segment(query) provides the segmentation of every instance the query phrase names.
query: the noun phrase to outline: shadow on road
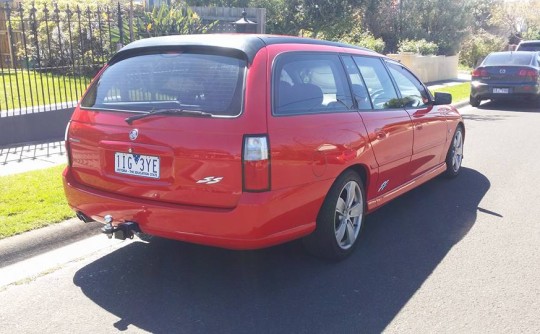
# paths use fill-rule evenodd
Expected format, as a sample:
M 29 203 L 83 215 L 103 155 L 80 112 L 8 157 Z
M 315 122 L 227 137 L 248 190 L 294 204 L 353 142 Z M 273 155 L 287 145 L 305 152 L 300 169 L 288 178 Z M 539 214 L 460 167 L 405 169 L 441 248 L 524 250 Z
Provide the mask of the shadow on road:
M 503 111 L 531 112 L 540 112 L 540 101 L 533 101 L 525 99 L 520 100 L 511 100 L 489 101 L 481 104 L 478 109 L 490 110 Z
M 156 238 L 150 243 L 135 242 L 110 254 L 80 269 L 74 276 L 74 282 L 88 298 L 119 318 L 118 322 L 110 324 L 110 329 L 126 330 L 130 324 L 154 333 L 184 332 L 259 333 L 380 332 L 386 327 L 430 275 L 455 244 L 465 236 L 475 223 L 479 203 L 490 187 L 490 181 L 478 171 L 464 168 L 461 175 L 453 180 L 438 178 L 399 198 L 368 217 L 361 243 L 351 257 L 337 264 L 322 262 L 305 254 L 299 241 L 259 251 L 238 252 L 193 245 Z
M 468 114 L 461 115 L 465 121 L 500 121 L 505 120 L 511 117 L 515 117 L 515 115 L 501 115 L 487 114 L 483 113 L 475 114 L 468 113 Z

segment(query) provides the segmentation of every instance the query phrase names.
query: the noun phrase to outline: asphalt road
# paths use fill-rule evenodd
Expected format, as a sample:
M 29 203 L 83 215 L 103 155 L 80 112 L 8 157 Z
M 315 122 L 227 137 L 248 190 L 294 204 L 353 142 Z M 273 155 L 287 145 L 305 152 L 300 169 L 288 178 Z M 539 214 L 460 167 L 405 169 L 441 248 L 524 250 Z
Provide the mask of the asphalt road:
M 375 333 L 383 331 L 391 333 L 447 332 L 456 333 L 540 333 L 540 107 L 511 103 L 496 105 L 488 103 L 478 108 L 462 108 L 466 123 L 465 159 L 462 174 L 454 180 L 438 178 L 397 199 L 368 217 L 360 245 L 350 258 L 337 264 L 325 263 L 307 255 L 298 242 L 258 251 L 238 252 L 191 245 L 160 239 L 147 243 L 138 241 L 115 243 L 63 264 L 32 279 L 4 287 L 0 292 L 0 333 L 108 333 L 118 331 L 168 333 Z

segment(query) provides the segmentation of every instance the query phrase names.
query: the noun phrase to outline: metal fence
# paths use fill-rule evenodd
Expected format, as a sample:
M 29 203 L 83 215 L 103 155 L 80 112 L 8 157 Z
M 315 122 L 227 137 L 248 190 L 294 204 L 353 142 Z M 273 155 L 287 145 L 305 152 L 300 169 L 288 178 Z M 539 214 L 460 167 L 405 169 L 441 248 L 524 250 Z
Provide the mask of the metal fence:
M 72 107 L 88 85 L 93 76 L 119 46 L 139 37 L 131 14 L 119 4 L 113 8 L 98 8 L 94 10 L 87 8 L 58 8 L 56 4 L 52 7 L 35 8 L 34 4 L 24 5 L 20 4 L 13 8 L 7 4 L 0 9 L 0 118 L 10 116 L 54 110 Z

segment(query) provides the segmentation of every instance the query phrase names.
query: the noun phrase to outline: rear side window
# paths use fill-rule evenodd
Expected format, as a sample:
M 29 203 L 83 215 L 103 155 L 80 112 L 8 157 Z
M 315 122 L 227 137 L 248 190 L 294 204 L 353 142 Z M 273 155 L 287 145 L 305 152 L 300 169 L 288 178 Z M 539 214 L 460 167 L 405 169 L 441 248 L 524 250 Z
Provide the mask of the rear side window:
M 340 59 L 338 55 L 320 54 L 290 53 L 279 56 L 274 69 L 274 115 L 281 115 L 335 112 L 349 111 L 353 105 L 350 91 Z
M 510 52 L 506 53 L 493 53 L 487 56 L 482 65 L 484 66 L 511 65 L 530 65 L 533 59 L 534 53 L 517 53 Z
M 227 115 L 232 116 L 240 114 L 242 105 L 243 86 L 246 62 L 240 59 L 217 55 L 203 54 L 178 53 L 173 53 L 140 55 L 122 60 L 108 67 L 93 85 L 81 103 L 82 107 L 89 108 L 137 111 L 150 111 L 163 108 L 175 108 L 208 112 L 217 115 Z

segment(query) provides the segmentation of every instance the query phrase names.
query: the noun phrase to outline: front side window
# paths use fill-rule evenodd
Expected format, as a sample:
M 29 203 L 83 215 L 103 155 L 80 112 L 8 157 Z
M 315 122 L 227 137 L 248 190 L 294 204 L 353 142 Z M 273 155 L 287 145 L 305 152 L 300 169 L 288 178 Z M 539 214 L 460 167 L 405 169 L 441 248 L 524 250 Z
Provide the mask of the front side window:
M 353 58 L 363 78 L 369 94 L 374 109 L 378 110 L 385 109 L 399 108 L 400 106 L 398 102 L 399 100 L 391 79 L 385 67 L 379 58 L 356 56 Z
M 426 106 L 429 102 L 429 97 L 427 91 L 419 80 L 415 76 L 402 66 L 396 63 L 388 62 L 388 66 L 391 74 L 395 80 L 401 95 L 400 105 L 406 108 L 421 108 Z
M 108 67 L 91 87 L 81 103 L 81 107 L 99 109 L 137 111 L 151 111 L 164 108 L 173 108 L 202 111 L 217 115 L 223 115 L 232 116 L 240 114 L 242 107 L 242 97 L 244 77 L 246 62 L 239 59 L 217 55 L 175 52 L 169 53 L 140 55 L 124 59 Z
M 289 53 L 279 57 L 274 68 L 274 115 L 283 115 L 348 111 L 353 107 L 352 98 L 339 56 L 326 54 Z

